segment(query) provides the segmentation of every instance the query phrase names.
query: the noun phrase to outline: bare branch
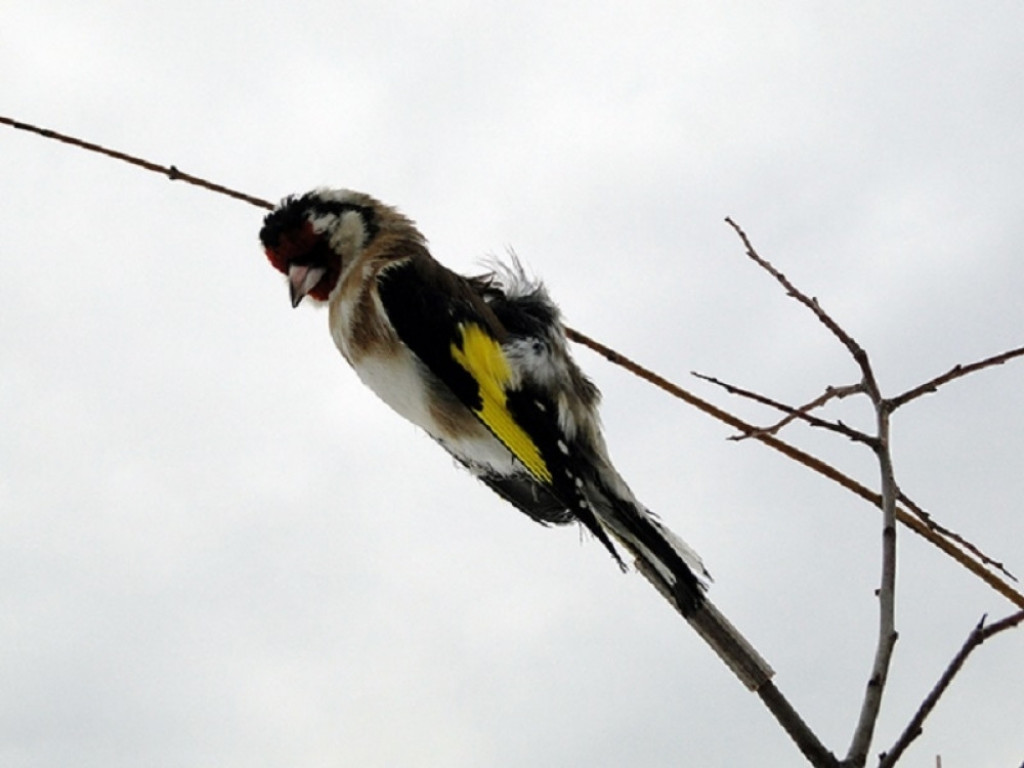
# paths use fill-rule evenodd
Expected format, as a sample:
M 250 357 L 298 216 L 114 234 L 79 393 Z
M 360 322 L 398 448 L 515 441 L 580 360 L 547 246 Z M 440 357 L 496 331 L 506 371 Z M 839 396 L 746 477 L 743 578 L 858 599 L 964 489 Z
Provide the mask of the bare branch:
M 864 390 L 861 384 L 836 387 L 829 386 L 822 395 L 804 406 L 794 408 L 752 391 L 746 390 L 713 377 L 694 371 L 691 375 L 721 387 L 731 394 L 747 398 L 789 414 L 787 418 L 769 427 L 746 431 L 729 439 L 738 441 L 753 437 L 777 434 L 781 428 L 798 419 L 806 421 L 809 425 L 837 432 L 854 441 L 865 443 L 875 449 L 876 439 L 858 430 L 854 430 L 840 421 L 830 422 L 812 416 L 807 412 L 822 405 L 832 398 L 842 398 Z M 998 571 L 1012 581 L 1018 581 L 1017 577 L 1001 562 L 987 555 L 971 542 L 959 534 L 934 520 L 931 515 L 912 500 L 901 490 L 897 489 L 897 500 L 918 517 L 922 523 L 932 530 L 955 542 L 985 565 Z M 902 516 L 902 511 L 898 510 L 897 516 L 900 521 L 906 523 Z
M 713 377 L 694 371 L 690 373 L 700 379 L 721 387 L 731 394 L 747 398 L 789 414 L 786 418 L 771 426 L 752 430 L 728 439 L 737 441 L 767 435 L 775 435 L 785 426 L 795 420 L 802 420 L 813 426 L 836 432 L 854 441 L 865 443 L 874 449 L 878 440 L 839 421 L 831 422 L 811 416 L 809 411 L 822 405 L 834 398 L 843 398 L 864 390 L 861 384 L 836 387 L 829 386 L 822 395 L 804 406 L 794 408 L 752 391 L 746 390 Z M 985 565 L 998 571 L 1012 581 L 1018 581 L 1017 577 L 1001 562 L 987 555 L 971 542 L 959 534 L 934 520 L 931 515 L 912 500 L 901 490 L 897 489 L 897 500 L 919 518 L 922 523 L 932 530 L 955 542 Z M 906 522 L 898 512 L 898 520 Z
M 1015 350 L 967 367 L 959 366 L 945 374 L 892 400 L 883 399 L 867 355 L 863 348 L 822 309 L 817 301 L 802 292 L 769 262 L 758 255 L 743 230 L 730 219 L 726 219 L 743 241 L 749 257 L 774 277 L 787 290 L 788 294 L 812 310 L 817 317 L 844 345 L 861 368 L 863 379 L 863 388 L 874 404 L 877 416 L 877 435 L 872 442 L 880 467 L 882 523 L 882 570 L 879 596 L 879 622 L 876 652 L 857 724 L 843 765 L 858 768 L 864 765 L 873 738 L 897 637 L 895 625 L 896 528 L 898 488 L 896 483 L 890 448 L 890 416 L 894 409 L 926 392 L 934 391 L 942 384 L 978 368 L 1001 363 L 1024 352 Z M 814 402 L 800 411 L 782 406 L 793 418 L 811 419 L 807 411 L 814 407 Z M 765 402 L 767 398 L 757 397 L 758 401 Z M 729 387 L 729 391 L 735 393 L 737 389 Z M 922 518 L 923 525 L 931 523 Z M 789 421 L 783 420 L 780 427 Z
M 945 538 L 916 517 L 897 507 L 896 512 L 896 519 L 914 532 L 940 549 L 953 559 L 979 578 L 1017 607 L 1024 608 L 1024 595 L 1019 591 L 986 569 L 985 564 L 978 562 L 972 554 L 965 551 L 958 542 Z M 867 491 L 873 497 L 875 504 L 879 503 L 877 494 Z M 970 550 L 975 550 L 972 544 Z
M 852 440 L 871 443 L 871 438 L 866 434 L 848 427 L 841 421 L 830 422 L 810 416 L 812 410 L 822 407 L 833 399 L 843 399 L 854 394 L 863 393 L 864 389 L 862 384 L 856 384 L 839 387 L 827 386 L 823 394 L 806 404 L 790 410 L 790 415 L 765 430 L 770 434 L 775 434 L 784 427 L 796 420 L 803 419 L 813 426 L 835 430 Z M 774 406 L 780 407 L 781 403 Z
M 759 689 L 757 693 L 765 705 L 794 741 L 802 753 L 815 768 L 838 768 L 839 763 L 833 754 L 825 748 L 771 681 L 770 681 Z
M 709 600 L 705 600 L 696 612 L 687 616 L 680 611 L 676 601 L 663 582 L 642 559 L 634 562 L 637 569 L 688 622 L 704 640 L 749 689 L 754 691 L 808 760 L 816 768 L 839 768 L 835 757 L 821 742 L 772 681 L 773 670 L 750 643 L 737 631 Z
M 707 375 L 692 370 L 691 375 L 721 387 L 731 394 L 747 398 L 788 414 L 786 418 L 769 427 L 757 429 L 729 438 L 737 441 L 760 435 L 775 435 L 784 427 L 795 420 L 803 420 L 812 426 L 836 432 L 856 442 L 861 442 L 873 448 L 875 441 L 871 436 L 851 428 L 839 421 L 833 422 L 810 415 L 810 411 L 821 406 L 834 398 L 842 398 L 865 390 L 861 384 L 850 385 L 843 387 L 827 387 L 825 393 L 804 406 L 796 407 L 789 406 L 755 392 L 741 388 Z
M 873 737 L 897 637 L 895 626 L 896 536 L 896 501 L 897 489 L 889 444 L 889 413 L 880 399 L 876 404 L 878 420 L 878 447 L 876 451 L 880 470 L 882 525 L 882 565 L 879 593 L 879 621 L 876 651 L 861 710 L 845 762 L 852 766 L 864 766 Z
M 897 636 L 895 629 L 896 521 L 896 506 L 897 488 L 889 445 L 890 427 L 890 407 L 882 397 L 867 354 L 861 345 L 820 306 L 817 300 L 806 295 L 769 262 L 758 255 L 744 231 L 730 218 L 727 222 L 741 238 L 748 256 L 778 281 L 792 297 L 807 306 L 846 348 L 860 368 L 863 376 L 863 388 L 875 406 L 877 431 L 874 440 L 864 440 L 873 447 L 879 463 L 882 519 L 882 541 L 878 636 L 875 655 L 859 717 L 844 764 L 858 767 L 864 765 L 875 730 Z
M 809 308 L 819 320 L 847 349 L 862 371 L 866 393 L 876 402 L 881 400 L 880 392 L 865 351 L 845 330 L 841 328 L 821 306 L 815 298 L 808 296 L 797 288 L 787 277 L 755 251 L 746 233 L 729 216 L 725 220 L 742 240 L 748 256 L 778 281 L 786 289 L 787 294 Z
M 979 561 L 1003 574 L 1012 581 L 1018 581 L 1017 577 L 1007 569 L 1004 563 L 995 560 L 981 551 L 972 543 L 957 533 L 935 521 L 931 515 L 908 497 L 901 489 L 898 494 L 898 500 L 912 512 L 926 525 L 943 536 L 953 541 L 974 555 Z
M 875 506 L 881 506 L 881 496 L 824 461 L 772 435 L 760 434 L 757 427 L 720 408 L 573 328 L 565 327 L 566 334 L 569 339 L 592 350 L 606 359 L 721 422 L 741 432 L 749 432 L 758 441 L 827 478 Z M 1024 595 L 988 571 L 986 567 L 912 515 L 901 509 L 896 509 L 896 519 L 941 550 L 1015 605 L 1024 609 Z
M 174 165 L 164 166 L 150 161 L 48 129 L 42 128 L 5 117 L 0 115 L 0 124 L 5 124 L 17 129 L 29 132 L 134 165 L 165 176 L 172 180 L 178 180 L 267 209 L 273 209 L 273 203 L 180 171 Z
M 1024 355 L 1024 347 L 1019 347 L 1000 354 L 972 363 L 965 365 L 958 364 L 945 373 L 932 379 L 893 398 L 888 399 L 889 409 L 892 411 L 925 394 L 934 393 L 941 386 L 956 379 L 985 368 L 1000 365 L 1013 359 Z
M 1019 625 L 1024 621 L 1024 610 L 1018 612 L 986 627 L 984 615 L 974 628 L 963 645 L 942 674 L 936 684 L 926 697 L 909 723 L 890 750 L 880 756 L 879 768 L 889 768 L 895 764 L 913 741 L 923 733 L 923 724 L 964 664 L 971 653 L 985 641 L 996 634 Z

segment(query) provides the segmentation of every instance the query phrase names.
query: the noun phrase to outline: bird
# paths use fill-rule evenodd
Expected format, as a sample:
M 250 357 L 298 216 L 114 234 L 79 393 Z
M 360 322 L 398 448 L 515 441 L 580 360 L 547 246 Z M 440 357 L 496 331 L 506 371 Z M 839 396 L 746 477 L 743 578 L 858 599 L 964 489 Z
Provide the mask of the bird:
M 619 546 L 686 618 L 703 607 L 710 576 L 698 554 L 638 500 L 610 460 L 599 419 L 599 390 L 571 357 L 561 314 L 541 281 L 528 277 L 517 257 L 476 277 L 458 274 L 434 259 L 417 225 L 398 210 L 366 194 L 346 189 L 323 187 L 284 198 L 265 218 L 258 238 L 272 266 L 286 276 L 293 308 L 305 300 L 328 307 L 329 331 L 338 350 L 364 384 L 400 415 L 423 430 L 469 472 L 532 519 L 544 525 L 580 524 L 605 547 L 622 570 L 629 568 Z

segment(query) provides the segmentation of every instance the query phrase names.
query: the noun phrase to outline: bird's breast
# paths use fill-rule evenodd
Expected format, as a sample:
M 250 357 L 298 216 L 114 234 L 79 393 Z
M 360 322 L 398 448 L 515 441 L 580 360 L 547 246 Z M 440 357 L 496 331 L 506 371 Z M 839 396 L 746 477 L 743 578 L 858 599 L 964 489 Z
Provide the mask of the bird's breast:
M 435 380 L 411 351 L 403 346 L 389 355 L 368 355 L 352 364 L 361 381 L 402 417 L 422 428 L 450 452 L 475 471 L 485 469 L 502 474 L 511 474 L 521 471 L 510 451 L 462 404 L 458 402 L 450 392 L 439 392 L 438 388 L 445 386 Z
M 355 371 L 362 382 L 399 415 L 423 429 L 448 450 L 472 468 L 484 467 L 506 474 L 518 469 L 511 453 L 399 338 L 391 325 L 376 293 L 364 289 L 370 281 L 343 280 L 339 290 L 331 297 L 329 314 L 330 330 L 336 346 Z
M 384 354 L 373 354 L 364 356 L 353 362 L 353 367 L 362 382 L 388 405 L 400 415 L 436 436 L 437 426 L 431 412 L 431 398 L 428 386 L 420 370 L 420 364 L 411 352 L 403 346 Z

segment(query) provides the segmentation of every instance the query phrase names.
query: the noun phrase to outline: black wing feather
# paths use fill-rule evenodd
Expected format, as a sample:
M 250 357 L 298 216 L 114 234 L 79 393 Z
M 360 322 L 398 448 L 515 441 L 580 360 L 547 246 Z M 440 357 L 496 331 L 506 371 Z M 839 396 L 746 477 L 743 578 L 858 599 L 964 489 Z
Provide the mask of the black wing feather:
M 557 310 L 538 295 L 508 296 L 489 278 L 466 279 L 425 256 L 417 256 L 384 270 L 378 278 L 378 292 L 388 318 L 403 341 L 456 398 L 472 411 L 480 408 L 482 401 L 477 381 L 451 356 L 451 345 L 460 338 L 459 324 L 476 322 L 501 343 L 520 338 L 544 346 L 544 329 L 557 320 Z M 540 483 L 527 474 L 510 478 L 487 472 L 485 468 L 469 467 L 483 482 L 530 517 L 542 523 L 564 523 L 574 519 L 586 526 L 622 566 L 622 561 L 582 491 L 583 479 L 580 473 L 586 470 L 557 424 L 557 406 L 547 391 L 526 381 L 519 389 L 507 392 L 507 408 L 537 446 L 552 475 L 551 487 Z M 591 387 L 582 394 L 596 398 L 596 391 Z

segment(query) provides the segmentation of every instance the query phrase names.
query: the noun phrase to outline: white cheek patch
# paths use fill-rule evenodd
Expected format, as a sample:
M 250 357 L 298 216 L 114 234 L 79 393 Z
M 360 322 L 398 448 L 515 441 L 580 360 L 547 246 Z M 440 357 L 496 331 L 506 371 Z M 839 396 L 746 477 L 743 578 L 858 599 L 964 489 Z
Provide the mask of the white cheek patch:
M 340 218 L 332 216 L 335 225 L 330 229 L 329 244 L 336 252 L 342 254 L 346 259 L 352 256 L 365 245 L 367 237 L 365 222 L 362 215 L 356 211 L 349 210 L 342 213 Z M 318 224 L 314 220 L 314 230 Z

